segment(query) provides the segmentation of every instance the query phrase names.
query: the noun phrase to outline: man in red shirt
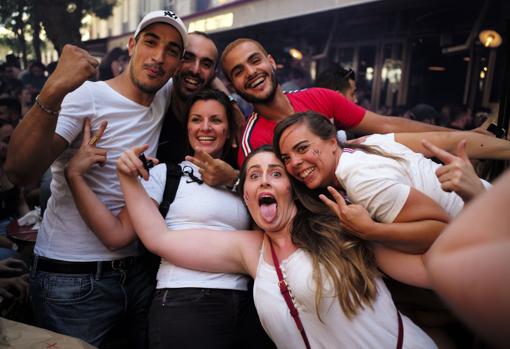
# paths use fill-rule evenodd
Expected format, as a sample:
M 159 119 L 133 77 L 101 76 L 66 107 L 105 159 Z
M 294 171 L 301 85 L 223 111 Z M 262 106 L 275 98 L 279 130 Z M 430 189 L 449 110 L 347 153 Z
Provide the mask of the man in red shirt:
M 347 129 L 357 134 L 404 132 L 444 131 L 449 129 L 397 117 L 383 116 L 364 109 L 349 101 L 343 96 L 331 90 L 317 88 L 313 88 L 285 94 L 275 76 L 276 63 L 259 42 L 249 39 L 241 38 L 234 41 L 228 45 L 223 52 L 221 59 L 223 70 L 238 94 L 253 105 L 254 111 L 247 122 L 238 155 L 239 165 L 243 162 L 246 155 L 255 149 L 263 145 L 272 143 L 274 128 L 278 122 L 297 112 L 312 110 L 320 113 L 331 119 L 338 128 Z

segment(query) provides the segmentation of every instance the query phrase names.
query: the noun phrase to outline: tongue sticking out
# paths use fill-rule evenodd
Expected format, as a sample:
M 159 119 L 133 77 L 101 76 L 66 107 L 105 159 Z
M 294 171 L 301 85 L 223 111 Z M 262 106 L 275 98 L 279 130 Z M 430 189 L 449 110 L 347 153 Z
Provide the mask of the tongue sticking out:
M 275 219 L 276 215 L 277 204 L 275 203 L 271 203 L 269 204 L 263 204 L 260 206 L 260 210 L 262 218 L 267 222 L 270 223 Z

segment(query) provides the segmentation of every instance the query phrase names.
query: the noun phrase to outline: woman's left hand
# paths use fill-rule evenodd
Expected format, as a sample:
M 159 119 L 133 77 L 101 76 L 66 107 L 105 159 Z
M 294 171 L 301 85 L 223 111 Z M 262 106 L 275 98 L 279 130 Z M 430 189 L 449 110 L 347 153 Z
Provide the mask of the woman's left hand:
M 348 231 L 361 238 L 367 240 L 372 240 L 371 232 L 374 230 L 373 228 L 376 223 L 370 216 L 368 211 L 362 206 L 357 204 L 353 204 L 347 205 L 344 198 L 342 196 L 335 188 L 328 186 L 328 190 L 332 195 L 335 201 L 322 194 L 319 197 L 339 218 L 341 226 Z

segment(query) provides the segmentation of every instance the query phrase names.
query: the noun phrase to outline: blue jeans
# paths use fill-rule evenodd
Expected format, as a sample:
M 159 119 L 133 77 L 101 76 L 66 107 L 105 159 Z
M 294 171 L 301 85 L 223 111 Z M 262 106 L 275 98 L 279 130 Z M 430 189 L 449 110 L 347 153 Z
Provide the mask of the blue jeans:
M 149 313 L 149 341 L 151 349 L 165 349 L 169 348 L 190 349 L 200 349 L 204 348 L 213 349 L 244 348 L 263 349 L 276 348 L 261 326 L 250 291 L 243 291 L 220 289 L 188 288 L 157 289 Z
M 34 315 L 34 321 L 37 326 L 67 335 L 79 338 L 95 346 L 99 346 L 112 329 L 121 322 L 126 322 L 122 332 L 129 340 L 132 348 L 147 348 L 147 316 L 154 288 L 154 282 L 139 264 L 135 264 L 126 271 L 109 271 L 97 274 L 69 274 L 53 273 L 41 271 L 33 272 L 30 278 L 30 294 Z

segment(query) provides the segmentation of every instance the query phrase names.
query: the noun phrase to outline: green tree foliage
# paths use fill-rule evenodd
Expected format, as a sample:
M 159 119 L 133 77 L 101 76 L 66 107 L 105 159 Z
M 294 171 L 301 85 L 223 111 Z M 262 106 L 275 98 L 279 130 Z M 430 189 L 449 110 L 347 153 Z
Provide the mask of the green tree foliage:
M 65 44 L 70 44 L 79 45 L 81 41 L 80 27 L 82 18 L 88 14 L 92 14 L 100 18 L 105 19 L 112 15 L 112 11 L 118 0 L 1 0 L 2 4 L 0 7 L 0 20 L 7 28 L 15 33 L 19 42 L 19 51 L 26 58 L 26 51 L 25 34 L 29 29 L 34 35 L 33 45 L 36 56 L 40 57 L 40 40 L 38 40 L 41 24 L 44 29 L 48 38 L 53 44 L 59 54 Z

